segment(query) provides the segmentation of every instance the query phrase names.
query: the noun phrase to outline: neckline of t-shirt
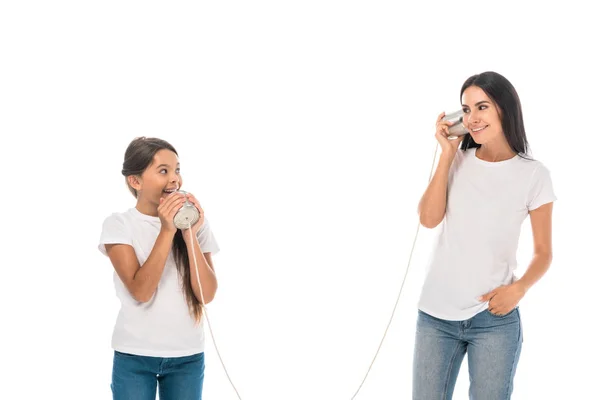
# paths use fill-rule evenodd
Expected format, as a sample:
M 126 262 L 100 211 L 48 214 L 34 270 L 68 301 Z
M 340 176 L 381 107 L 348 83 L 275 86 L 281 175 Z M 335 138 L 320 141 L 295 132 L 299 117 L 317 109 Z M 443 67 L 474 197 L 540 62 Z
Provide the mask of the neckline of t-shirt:
M 136 217 L 142 219 L 153 222 L 160 222 L 160 218 L 156 216 L 153 216 L 145 214 L 141 212 L 135 207 L 134 207 L 129 210 L 136 216 Z
M 475 161 L 476 162 L 482 165 L 493 167 L 497 167 L 506 165 L 514 162 L 519 158 L 519 154 L 516 154 L 512 157 L 508 159 L 500 161 L 487 161 L 479 158 L 476 154 L 476 152 L 477 148 L 471 148 L 471 156 Z

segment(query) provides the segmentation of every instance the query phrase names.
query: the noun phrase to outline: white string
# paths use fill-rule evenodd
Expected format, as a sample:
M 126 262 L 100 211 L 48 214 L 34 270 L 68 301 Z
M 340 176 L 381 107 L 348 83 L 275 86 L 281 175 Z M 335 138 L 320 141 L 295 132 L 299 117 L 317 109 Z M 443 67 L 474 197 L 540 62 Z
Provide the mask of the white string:
M 227 377 L 239 400 L 241 400 L 239 393 L 232 381 L 226 368 L 217 346 L 208 315 L 207 309 L 205 306 L 205 302 L 202 287 L 200 281 L 197 261 L 195 251 L 195 239 L 193 235 L 190 222 L 188 225 L 188 229 L 190 236 L 190 240 L 192 244 L 192 253 L 196 272 L 196 276 L 198 285 L 200 291 L 202 312 L 205 317 L 208 324 L 210 334 L 218 356 Z
M 393 308 L 392 313 L 374 357 L 361 383 L 358 388 L 354 394 L 351 398 L 351 400 L 355 399 L 366 380 L 377 357 L 382 346 L 390 326 L 394 317 L 395 312 L 399 302 L 408 272 L 412 258 L 418 235 L 419 229 L 421 225 L 419 221 L 416 231 L 405 272 L 397 298 L 395 304 Z M 428 181 L 431 181 L 434 169 L 438 148 L 438 144 L 437 142 L 432 163 L 429 177 Z
M 390 319 L 387 325 L 380 343 L 363 379 L 358 388 L 352 397 L 351 400 L 355 399 L 365 382 L 380 351 L 394 317 L 404 286 L 416 244 L 421 223 L 419 221 L 416 231 L 405 272 L 391 315 Z M 201 298 L 201 305 L 203 314 L 206 318 L 213 343 L 218 356 L 227 377 L 239 400 L 241 400 L 239 393 L 231 379 L 218 349 L 212 329 L 205 303 L 202 287 L 200 281 L 194 243 L 194 238 L 192 233 L 191 224 L 188 224 L 188 230 L 190 233 L 190 238 L 192 245 L 192 254 L 196 271 L 196 276 Z M 428 181 L 431 181 L 434 169 L 439 144 L 436 145 Z

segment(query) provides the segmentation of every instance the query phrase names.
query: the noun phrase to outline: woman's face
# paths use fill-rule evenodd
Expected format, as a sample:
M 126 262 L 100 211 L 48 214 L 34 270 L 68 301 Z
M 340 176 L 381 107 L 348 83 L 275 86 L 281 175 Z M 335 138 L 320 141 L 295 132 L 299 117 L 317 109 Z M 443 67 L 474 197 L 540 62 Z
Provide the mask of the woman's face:
M 500 113 L 496 105 L 487 95 L 482 89 L 476 86 L 470 86 L 464 92 L 462 96 L 463 110 L 464 114 L 463 124 L 468 130 L 475 142 L 479 144 L 484 144 L 495 141 L 499 139 L 504 139 Z

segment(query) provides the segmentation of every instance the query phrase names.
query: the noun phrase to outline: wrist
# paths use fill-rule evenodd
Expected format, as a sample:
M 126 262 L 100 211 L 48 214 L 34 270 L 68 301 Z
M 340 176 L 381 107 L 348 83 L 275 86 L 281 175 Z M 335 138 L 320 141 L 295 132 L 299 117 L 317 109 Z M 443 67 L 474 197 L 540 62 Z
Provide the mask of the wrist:
M 448 152 L 442 152 L 440 156 L 439 163 L 439 165 L 445 167 L 443 168 L 449 169 L 454 159 L 455 155 Z
M 188 244 L 190 244 L 190 231 L 193 237 L 192 238 L 192 239 L 196 237 L 196 233 L 191 229 L 187 229 L 181 232 L 185 243 Z
M 521 278 L 513 283 L 519 288 L 523 295 L 528 291 L 531 286 L 530 284 L 529 284 Z
M 168 227 L 162 226 L 160 230 L 159 235 L 166 236 L 164 237 L 169 237 L 173 238 L 175 236 L 177 229 L 172 229 Z

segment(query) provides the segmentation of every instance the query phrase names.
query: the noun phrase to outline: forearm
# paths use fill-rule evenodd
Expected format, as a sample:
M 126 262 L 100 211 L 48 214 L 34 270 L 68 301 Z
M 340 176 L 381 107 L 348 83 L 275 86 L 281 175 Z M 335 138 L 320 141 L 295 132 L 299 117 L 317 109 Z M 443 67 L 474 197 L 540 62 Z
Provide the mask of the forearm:
M 428 186 L 419 203 L 419 215 L 421 224 L 428 228 L 432 228 L 436 226 L 443 220 L 446 210 L 448 176 L 453 157 L 442 154 L 435 172 Z
M 551 264 L 552 259 L 552 255 L 548 253 L 536 253 L 533 258 L 528 267 L 526 272 L 516 283 L 522 286 L 525 291 L 527 291 L 538 281 L 539 281 L 548 270 Z
M 159 283 L 169 254 L 171 250 L 174 234 L 170 232 L 161 231 L 158 236 L 151 252 L 149 256 L 142 266 L 136 272 L 133 279 L 133 287 L 136 298 L 143 302 L 149 301 L 152 297 Z
M 204 304 L 208 304 L 214 299 L 218 286 L 216 276 L 213 269 L 209 264 L 204 256 L 201 248 L 197 239 L 195 237 L 190 243 L 190 238 L 186 238 L 186 243 L 190 264 L 189 266 L 191 283 L 193 291 L 198 301 L 202 302 L 202 296 L 204 299 Z M 198 280 L 201 282 L 202 294 L 198 284 Z M 196 267 L 195 259 L 197 263 L 197 270 Z

